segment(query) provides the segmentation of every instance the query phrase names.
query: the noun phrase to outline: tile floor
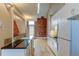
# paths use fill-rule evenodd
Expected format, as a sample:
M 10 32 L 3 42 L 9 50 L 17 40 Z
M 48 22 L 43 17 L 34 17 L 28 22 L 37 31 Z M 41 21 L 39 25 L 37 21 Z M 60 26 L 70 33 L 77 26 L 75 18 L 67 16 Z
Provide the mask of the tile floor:
M 46 39 L 35 39 L 34 42 L 34 56 L 54 56 L 54 55 L 51 50 L 50 50 L 48 46 L 47 41 Z

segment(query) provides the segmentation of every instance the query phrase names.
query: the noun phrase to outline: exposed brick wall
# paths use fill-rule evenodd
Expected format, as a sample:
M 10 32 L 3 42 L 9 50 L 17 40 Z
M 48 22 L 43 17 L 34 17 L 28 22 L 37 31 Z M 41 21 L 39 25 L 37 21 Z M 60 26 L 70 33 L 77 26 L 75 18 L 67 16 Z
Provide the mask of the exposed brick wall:
M 46 37 L 47 35 L 47 19 L 43 17 L 39 18 L 37 18 L 37 21 L 35 23 L 35 37 Z

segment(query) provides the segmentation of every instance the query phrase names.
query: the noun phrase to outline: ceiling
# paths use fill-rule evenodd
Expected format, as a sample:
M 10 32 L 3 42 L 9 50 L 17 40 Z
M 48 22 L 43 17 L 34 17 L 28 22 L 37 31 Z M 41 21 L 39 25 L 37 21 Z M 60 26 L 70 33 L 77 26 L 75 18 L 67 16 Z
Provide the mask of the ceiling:
M 36 10 L 37 12 L 36 5 L 38 4 L 34 3 L 18 3 L 16 4 L 17 3 L 14 4 L 16 8 L 20 11 L 25 18 L 29 18 L 29 19 L 33 18 L 31 19 L 35 18 L 35 17 L 37 13 Z
M 65 4 L 66 3 L 51 3 L 50 10 L 48 10 L 52 13 L 49 14 L 53 15 L 59 11 Z
M 52 13 L 56 13 L 60 8 L 63 4 L 53 3 L 40 3 L 39 15 L 38 13 L 37 15 L 37 3 L 14 3 L 14 4 L 18 10 L 22 13 L 23 16 L 30 16 L 25 18 L 32 19 L 36 19 L 38 17 L 43 16 L 47 16 L 48 12 L 50 8 L 51 5 L 52 7 L 51 13 L 52 11 Z

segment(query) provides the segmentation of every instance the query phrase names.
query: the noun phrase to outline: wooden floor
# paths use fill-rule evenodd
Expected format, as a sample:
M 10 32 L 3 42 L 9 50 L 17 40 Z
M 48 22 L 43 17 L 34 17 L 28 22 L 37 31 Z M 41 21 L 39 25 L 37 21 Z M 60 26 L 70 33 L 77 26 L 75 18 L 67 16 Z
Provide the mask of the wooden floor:
M 51 50 L 50 50 L 48 46 L 47 41 L 46 39 L 35 39 L 34 42 L 34 56 L 54 56 L 54 55 Z

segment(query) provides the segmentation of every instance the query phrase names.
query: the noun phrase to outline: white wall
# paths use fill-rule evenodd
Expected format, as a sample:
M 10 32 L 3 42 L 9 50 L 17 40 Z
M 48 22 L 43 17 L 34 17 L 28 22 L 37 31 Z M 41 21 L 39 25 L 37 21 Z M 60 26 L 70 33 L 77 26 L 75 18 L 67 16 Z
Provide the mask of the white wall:
M 2 26 L 0 28 L 0 47 L 4 45 L 4 40 L 7 38 L 11 38 L 12 34 L 12 22 L 11 17 L 5 7 L 3 3 L 2 5 L 0 2 L 0 21 L 2 22 Z
M 15 19 L 16 22 L 18 26 L 20 33 L 21 34 L 25 33 L 25 21 L 21 19 Z
M 66 3 L 55 3 L 51 4 L 50 8 L 48 13 L 50 14 L 48 15 L 53 15 L 59 11 L 65 4 Z

